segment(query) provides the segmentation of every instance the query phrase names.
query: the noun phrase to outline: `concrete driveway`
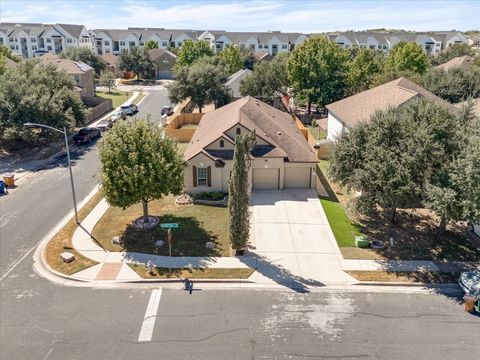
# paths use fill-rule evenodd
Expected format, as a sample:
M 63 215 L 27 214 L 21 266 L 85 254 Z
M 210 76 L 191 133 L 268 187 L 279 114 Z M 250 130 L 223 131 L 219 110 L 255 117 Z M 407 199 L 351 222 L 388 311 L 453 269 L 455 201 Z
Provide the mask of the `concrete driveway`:
M 341 284 L 354 283 L 355 279 L 342 271 L 340 265 L 341 255 L 321 204 L 315 191 L 310 189 L 293 189 L 291 190 L 265 190 L 252 192 L 251 199 L 253 214 L 253 225 L 251 242 L 255 249 L 250 251 L 249 255 L 256 258 L 259 275 L 270 281 L 298 285 L 320 286 L 330 284 Z

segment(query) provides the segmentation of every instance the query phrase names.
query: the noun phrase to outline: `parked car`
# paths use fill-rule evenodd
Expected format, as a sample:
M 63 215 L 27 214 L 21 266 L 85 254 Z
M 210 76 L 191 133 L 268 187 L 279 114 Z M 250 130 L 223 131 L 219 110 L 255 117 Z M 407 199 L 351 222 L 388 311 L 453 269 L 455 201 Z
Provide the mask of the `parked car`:
M 101 121 L 97 124 L 97 129 L 101 131 L 105 131 L 109 129 L 113 126 L 113 122 L 109 119 L 105 119 Z
M 130 103 L 129 103 L 122 105 L 121 108 L 122 113 L 128 115 L 132 115 L 138 111 L 138 109 L 137 105 Z
M 464 291 L 466 293 L 472 294 L 475 295 L 480 295 L 480 271 L 467 271 L 461 273 L 458 282 L 460 286 Z
M 73 136 L 73 140 L 75 144 L 83 144 L 88 143 L 97 138 L 100 137 L 100 130 L 96 128 L 90 127 L 86 127 L 88 128 L 81 129 L 77 134 Z
M 173 114 L 174 112 L 171 106 L 167 105 L 163 106 L 163 107 L 161 111 L 161 115 L 165 115 L 169 116 Z

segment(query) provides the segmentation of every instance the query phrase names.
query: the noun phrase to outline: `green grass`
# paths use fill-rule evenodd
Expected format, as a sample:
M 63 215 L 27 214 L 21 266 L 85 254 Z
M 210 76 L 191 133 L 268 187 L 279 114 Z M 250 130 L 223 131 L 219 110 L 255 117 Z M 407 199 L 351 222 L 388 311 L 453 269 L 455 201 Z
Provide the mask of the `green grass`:
M 173 230 L 172 256 L 230 256 L 232 252 L 228 237 L 229 221 L 228 209 L 224 208 L 195 205 L 186 205 L 180 206 L 175 204 L 173 195 L 162 199 L 153 201 L 149 205 L 149 214 L 160 217 L 160 223 L 179 223 L 179 228 Z M 157 252 L 154 248 L 154 241 L 159 240 L 166 240 L 166 230 L 159 227 L 146 231 L 137 230 L 131 226 L 131 222 L 142 215 L 142 208 L 140 203 L 124 210 L 116 207 L 110 207 L 94 228 L 93 237 L 108 251 L 128 251 L 144 253 L 154 253 L 160 255 L 168 255 L 168 246 L 161 247 Z M 124 246 L 113 245 L 111 241 L 116 234 L 124 237 Z M 214 250 L 207 249 L 205 245 L 209 240 L 217 245 Z
M 340 203 L 332 201 L 328 199 L 320 199 L 321 203 L 325 211 L 326 215 L 335 237 L 339 247 L 350 247 L 355 246 L 354 235 L 360 235 L 360 231 L 349 219 L 344 209 Z
M 112 99 L 112 104 L 113 108 L 117 108 L 118 107 L 128 100 L 128 99 L 131 95 L 131 92 L 117 92 L 111 91 L 113 92 L 109 93 L 106 91 L 97 91 L 96 94 L 98 96 L 107 99 Z
M 137 274 L 146 279 L 173 278 L 206 279 L 248 279 L 255 270 L 251 268 L 193 268 L 173 269 L 154 267 L 153 274 L 149 274 L 145 265 L 141 264 L 128 264 Z
M 183 155 L 189 143 L 185 142 L 178 142 L 177 145 L 179 150 Z
M 309 131 L 316 140 L 326 139 L 326 132 L 321 127 L 320 130 L 318 126 L 308 125 L 308 127 Z

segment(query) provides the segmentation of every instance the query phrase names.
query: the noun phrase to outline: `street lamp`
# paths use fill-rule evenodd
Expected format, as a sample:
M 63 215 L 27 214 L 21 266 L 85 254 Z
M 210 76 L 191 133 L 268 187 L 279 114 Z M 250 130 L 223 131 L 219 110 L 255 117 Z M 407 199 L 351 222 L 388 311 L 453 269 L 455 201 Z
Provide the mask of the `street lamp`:
M 46 128 L 63 134 L 64 136 L 66 151 L 67 155 L 70 178 L 72 192 L 74 209 L 75 219 L 77 225 L 81 225 L 80 224 L 78 217 L 76 197 L 73 179 L 73 175 L 71 165 L 71 160 L 69 150 L 68 140 L 66 128 L 64 127 L 63 126 L 63 131 L 59 129 L 46 125 L 35 123 L 28 122 L 23 124 L 25 125 L 23 126 L 30 127 L 41 127 Z

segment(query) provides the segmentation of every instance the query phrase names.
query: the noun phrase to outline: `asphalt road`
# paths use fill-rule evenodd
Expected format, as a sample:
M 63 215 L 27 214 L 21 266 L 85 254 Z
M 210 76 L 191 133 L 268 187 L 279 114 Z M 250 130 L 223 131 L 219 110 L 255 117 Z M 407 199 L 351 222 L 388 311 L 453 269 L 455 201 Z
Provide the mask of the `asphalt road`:
M 151 90 L 145 89 L 150 94 L 139 104 L 139 112 L 134 116 L 144 118 L 148 115 L 150 115 L 152 120 L 159 122 L 161 117 L 161 110 L 164 105 L 170 105 L 170 102 L 168 98 L 168 94 L 167 90 Z

